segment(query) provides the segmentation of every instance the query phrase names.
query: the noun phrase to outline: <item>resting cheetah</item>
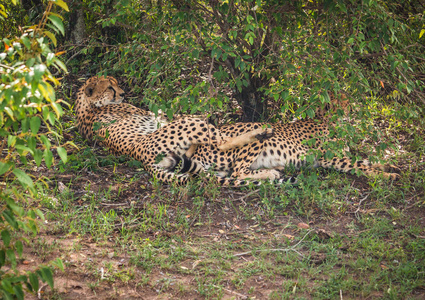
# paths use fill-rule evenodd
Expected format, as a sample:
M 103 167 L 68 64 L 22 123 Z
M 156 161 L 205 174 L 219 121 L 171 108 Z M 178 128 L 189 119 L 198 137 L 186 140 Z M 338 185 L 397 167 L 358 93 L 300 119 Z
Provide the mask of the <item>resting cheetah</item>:
M 329 119 L 322 115 L 322 121 L 317 121 L 309 119 L 299 120 L 287 124 L 241 123 L 220 127 L 220 131 L 227 136 L 234 137 L 253 130 L 269 126 L 273 128 L 273 136 L 267 140 L 259 141 L 237 148 L 233 148 L 223 152 L 214 145 L 205 145 L 192 149 L 182 156 L 170 154 L 161 166 L 165 169 L 172 169 L 178 160 L 183 160 L 182 171 L 195 173 L 211 169 L 219 175 L 238 179 L 251 178 L 263 179 L 268 178 L 275 178 L 280 176 L 278 171 L 289 165 L 300 167 L 306 163 L 305 158 L 312 148 L 319 149 L 324 155 L 325 151 L 318 141 L 310 148 L 306 142 L 314 137 L 327 136 L 329 132 Z M 349 157 L 326 159 L 323 156 L 315 160 L 315 167 L 333 168 L 343 172 L 349 172 L 354 169 L 362 171 L 366 175 L 373 176 L 381 174 L 386 178 L 396 179 L 399 175 L 395 173 L 388 173 L 381 170 L 385 169 L 380 164 L 372 165 L 367 160 L 357 161 L 353 165 Z M 265 173 L 266 169 L 270 173 Z
M 112 77 L 99 77 L 95 76 L 87 80 L 85 84 L 79 89 L 74 107 L 77 120 L 77 126 L 80 134 L 85 138 L 90 141 L 94 139 L 95 135 L 101 137 L 102 144 L 109 147 L 111 151 L 120 154 L 129 155 L 130 144 L 140 137 L 153 132 L 166 123 L 166 121 L 156 117 L 151 113 L 123 102 L 125 92 L 119 87 L 116 79 Z M 97 126 L 99 130 L 93 130 Z
M 269 137 L 271 133 L 270 129 L 257 128 L 237 138 L 231 139 L 227 142 L 228 137 L 224 135 L 212 125 L 199 118 L 188 117 L 176 120 L 168 124 L 163 120 L 146 111 L 122 102 L 124 94 L 123 90 L 119 88 L 117 81 L 111 77 L 92 77 L 80 88 L 75 105 L 78 129 L 82 136 L 91 140 L 95 135 L 101 137 L 101 143 L 116 153 L 130 156 L 142 162 L 144 166 L 150 174 L 165 182 L 176 180 L 181 183 L 185 183 L 189 177 L 189 174 L 176 174 L 168 170 L 163 169 L 154 163 L 158 156 L 174 152 L 181 156 L 193 145 L 213 144 L 222 151 L 227 151 L 231 148 L 240 146 L 265 137 Z M 238 185 L 245 184 L 247 182 L 220 178 L 219 183 L 226 185 Z M 96 123 L 100 124 L 96 130 Z

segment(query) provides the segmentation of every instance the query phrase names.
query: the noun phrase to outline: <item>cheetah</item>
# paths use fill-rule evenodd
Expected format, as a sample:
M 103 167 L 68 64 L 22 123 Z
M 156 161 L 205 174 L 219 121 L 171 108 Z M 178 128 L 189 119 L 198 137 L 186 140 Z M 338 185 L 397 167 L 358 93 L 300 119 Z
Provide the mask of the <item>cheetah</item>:
M 148 111 L 136 107 L 127 103 L 123 103 L 125 92 L 120 88 L 116 79 L 112 77 L 100 77 L 94 76 L 87 80 L 85 84 L 79 89 L 75 103 L 74 108 L 76 116 L 78 130 L 82 137 L 90 141 L 94 141 L 96 137 L 100 137 L 101 143 L 110 148 L 111 151 L 117 154 L 129 155 L 130 144 L 140 137 L 151 133 L 167 123 L 164 119 L 156 117 Z M 95 126 L 99 129 L 93 130 Z
M 76 114 L 78 130 L 83 137 L 89 140 L 100 137 L 101 144 L 107 147 L 114 153 L 129 156 L 141 162 L 149 173 L 155 176 L 160 180 L 166 182 L 176 181 L 182 184 L 187 182 L 190 173 L 182 174 L 176 174 L 170 170 L 166 170 L 156 164 L 157 158 L 172 152 L 182 157 L 191 146 L 213 144 L 221 151 L 228 151 L 232 148 L 242 146 L 248 143 L 270 137 L 272 133 L 271 129 L 257 128 L 236 138 L 230 138 L 224 135 L 212 125 L 199 118 L 193 117 L 186 117 L 167 123 L 164 119 L 155 117 L 152 113 L 123 102 L 124 98 L 124 92 L 118 85 L 116 79 L 109 77 L 92 77 L 79 89 L 74 108 Z M 240 185 L 247 184 L 246 180 L 242 181 L 219 178 L 219 182 L 224 185 Z
M 324 113 L 332 108 L 328 107 L 323 111 L 318 111 L 319 120 L 308 119 L 298 120 L 288 123 L 277 123 L 273 124 L 261 123 L 238 123 L 220 127 L 220 131 L 227 136 L 234 137 L 259 128 L 269 127 L 273 128 L 273 136 L 266 140 L 253 142 L 242 147 L 232 148 L 227 151 L 222 151 L 214 145 L 205 145 L 190 149 L 181 157 L 172 152 L 160 166 L 165 169 L 173 169 L 178 161 L 182 161 L 183 165 L 180 171 L 198 173 L 211 169 L 219 176 L 230 176 L 230 178 L 243 179 L 247 178 L 264 179 L 270 178 L 275 179 L 280 177 L 279 172 L 289 165 L 293 165 L 298 168 L 306 164 L 306 157 L 312 149 L 319 150 L 323 155 L 316 157 L 313 167 L 333 168 L 342 172 L 349 172 L 353 170 L 359 170 L 367 176 L 375 176 L 381 174 L 384 178 L 397 179 L 399 174 L 385 172 L 383 166 L 379 164 L 373 165 L 366 160 L 361 160 L 354 163 L 348 157 L 328 159 L 324 158 L 325 150 L 319 141 L 321 137 L 329 136 L 329 119 Z M 318 139 L 315 145 L 309 146 L 306 142 L 314 138 Z M 343 106 L 347 106 L 348 101 L 342 101 Z M 335 107 L 336 100 L 330 104 Z

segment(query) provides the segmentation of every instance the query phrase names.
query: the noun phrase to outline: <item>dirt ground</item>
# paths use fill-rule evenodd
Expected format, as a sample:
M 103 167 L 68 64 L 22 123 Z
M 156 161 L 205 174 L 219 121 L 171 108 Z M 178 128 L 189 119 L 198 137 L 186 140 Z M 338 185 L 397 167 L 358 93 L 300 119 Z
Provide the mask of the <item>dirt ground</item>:
M 33 174 L 42 174 L 50 179 L 52 208 L 40 207 L 47 218 L 39 235 L 31 239 L 18 266 L 21 271 L 31 270 L 56 258 L 61 258 L 65 266 L 65 271 L 55 270 L 55 287 L 53 292 L 47 284 L 42 285 L 37 295 L 28 295 L 27 299 L 266 299 L 289 298 L 275 293 L 285 287 L 294 293 L 303 281 L 303 292 L 291 298 L 314 299 L 309 293 L 317 281 L 326 281 L 330 275 L 304 273 L 300 268 L 290 281 L 284 272 L 266 275 L 254 271 L 238 286 L 236 277 L 249 264 L 255 265 L 259 256 L 265 264 L 282 264 L 281 260 L 308 256 L 308 264 L 320 268 L 328 263 L 329 253 L 312 250 L 304 245 L 303 240 L 314 233 L 319 240 L 330 240 L 335 234 L 342 237 L 336 251 L 351 260 L 356 260 L 347 251 L 363 228 L 358 216 L 389 214 L 364 199 L 345 197 L 344 211 L 336 212 L 331 216 L 325 214 L 317 207 L 306 216 L 296 213 L 297 209 L 292 203 L 283 209 L 267 210 L 260 189 L 243 189 L 221 188 L 219 192 L 209 191 L 197 199 L 193 190 L 176 189 L 166 185 L 153 183 L 149 175 L 137 168 L 115 161 L 114 165 L 97 166 L 92 170 L 86 167 L 62 171 L 40 167 Z M 103 214 L 113 210 L 119 216 L 113 221 L 111 234 L 104 238 L 65 229 L 60 217 L 49 218 L 50 213 L 59 214 L 63 193 L 70 194 L 70 210 L 79 211 L 89 209 L 93 197 L 97 199 L 97 210 Z M 159 251 L 159 261 L 150 267 L 140 266 L 133 255 L 144 240 L 150 243 L 163 241 L 168 249 L 181 249 L 185 252 L 184 259 L 177 261 L 166 251 Z M 418 226 L 425 228 L 425 208 L 417 203 L 423 203 L 423 189 L 416 195 L 407 197 L 405 201 L 393 204 L 393 208 L 411 219 Z M 167 224 L 163 226 L 157 224 L 139 231 L 139 227 L 143 220 L 143 212 L 149 209 L 156 213 L 161 212 L 161 206 L 166 206 Z M 206 281 L 210 290 L 202 291 L 202 278 L 215 277 L 205 270 L 213 269 L 216 263 L 225 265 L 230 278 Z M 352 187 L 361 195 L 370 193 L 370 185 L 366 178 L 346 174 Z M 425 285 L 413 290 L 408 297 L 414 299 L 425 299 Z M 384 298 L 388 296 L 380 289 L 368 293 L 366 299 Z M 73 128 L 64 132 L 65 139 L 74 141 L 77 136 Z M 210 258 L 220 252 L 220 246 L 229 254 L 229 259 Z M 108 154 L 96 147 L 95 154 L 100 159 L 107 159 Z M 128 231 L 130 239 L 121 244 L 123 228 Z M 68 155 L 81 151 L 88 145 L 76 143 L 83 148 L 69 150 Z M 340 289 L 339 299 L 351 299 Z M 394 227 L 403 230 L 408 226 L 396 223 Z M 411 238 L 424 239 L 425 231 Z M 247 251 L 261 247 L 268 251 L 263 256 L 261 250 Z M 188 212 L 183 223 L 179 212 Z M 128 221 L 128 210 L 136 217 Z M 337 270 L 342 269 L 343 263 L 332 266 Z M 71 116 L 65 116 L 64 122 L 71 122 Z M 382 262 L 381 269 L 389 268 Z M 106 190 L 109 197 L 102 198 Z M 260 218 L 247 218 L 249 214 Z M 406 163 L 402 170 L 411 167 Z
M 132 224 L 116 223 L 114 233 L 105 241 L 94 240 L 90 235 L 69 234 L 57 229 L 56 221 L 47 221 L 40 234 L 32 242 L 42 241 L 46 249 L 38 250 L 27 246 L 19 269 L 28 270 L 59 257 L 63 260 L 66 267 L 64 272 L 57 270 L 55 274 L 55 289 L 53 293 L 45 283 L 40 289 L 38 297 L 32 296 L 27 299 L 204 299 L 198 292 L 194 274 L 200 262 L 209 258 L 202 255 L 179 262 L 176 267 L 168 268 L 154 267 L 149 274 L 149 280 L 143 283 L 144 269 L 135 267 L 127 253 L 132 251 L 131 242 L 126 244 L 126 251 L 117 251 L 117 241 L 120 237 L 119 228 L 126 225 L 128 228 L 137 227 L 137 220 Z M 350 245 L 350 237 L 353 233 L 349 226 L 357 223 L 356 213 L 366 213 L 369 205 L 359 206 L 357 202 L 352 204 L 351 210 L 342 213 L 335 219 L 323 218 L 318 210 L 307 220 L 295 215 L 289 210 L 279 212 L 270 219 L 266 216 L 257 190 L 249 192 L 236 189 L 222 189 L 217 199 L 206 199 L 199 217 L 187 216 L 190 221 L 190 230 L 179 229 L 176 218 L 170 217 L 171 222 L 175 222 L 176 231 L 158 230 L 141 233 L 137 238 L 153 240 L 160 238 L 185 248 L 195 248 L 204 243 L 215 243 L 230 242 L 234 247 L 233 253 L 238 259 L 232 260 L 230 269 L 238 269 L 239 261 L 242 265 L 256 259 L 250 254 L 240 250 L 238 246 L 248 244 L 257 245 L 271 239 L 288 241 L 288 249 L 296 244 L 299 238 L 314 232 L 325 240 L 336 233 L 345 236 L 339 250 L 342 251 Z M 89 183 L 92 192 L 111 189 L 111 201 L 100 202 L 100 211 L 108 211 L 113 209 L 119 213 L 128 209 L 144 210 L 147 205 L 158 205 L 167 200 L 160 200 L 152 196 L 154 188 L 147 174 L 142 174 L 140 179 L 130 183 L 124 180 L 117 185 L 113 167 L 103 167 L 97 172 L 83 171 L 76 174 L 62 173 L 49 175 L 59 185 L 58 194 L 63 186 L 72 191 L 74 209 L 82 209 L 89 204 L 85 195 L 90 194 L 87 188 Z M 215 298 L 226 299 L 268 299 L 272 293 L 280 288 L 287 280 L 284 275 L 276 274 L 272 281 L 257 275 L 250 278 L 244 283 L 244 287 L 250 287 L 254 292 L 248 295 L 245 288 L 238 290 L 232 282 L 218 288 L 222 292 Z M 190 212 L 194 212 L 194 204 L 190 196 L 182 194 L 177 197 L 171 194 L 168 186 L 164 185 L 159 188 L 165 199 L 170 198 L 175 199 L 168 208 L 167 213 L 172 216 L 177 208 Z M 404 213 L 410 215 L 425 227 L 425 209 L 418 210 L 413 201 L 404 205 Z M 255 220 L 247 220 L 240 211 L 241 207 L 264 215 L 264 221 L 260 224 Z M 115 169 L 116 174 L 125 174 L 126 179 L 141 173 L 132 168 L 122 165 Z M 119 280 L 109 278 L 111 269 L 116 273 L 124 272 L 130 268 L 135 269 L 130 278 Z M 353 185 L 361 191 L 367 189 L 367 185 L 362 178 L 350 176 Z M 314 253 L 310 258 L 311 262 L 318 265 L 325 263 L 326 254 Z M 416 299 L 425 299 L 425 289 L 419 289 L 412 296 Z M 302 255 L 312 255 L 302 244 L 295 250 Z M 373 292 L 368 299 L 380 298 L 384 296 L 382 292 Z M 208 224 L 197 221 L 208 219 Z M 302 297 L 311 298 L 305 292 Z M 119 188 L 125 190 L 118 195 Z M 109 265 L 109 271 L 104 267 Z M 315 278 L 309 278 L 313 283 Z

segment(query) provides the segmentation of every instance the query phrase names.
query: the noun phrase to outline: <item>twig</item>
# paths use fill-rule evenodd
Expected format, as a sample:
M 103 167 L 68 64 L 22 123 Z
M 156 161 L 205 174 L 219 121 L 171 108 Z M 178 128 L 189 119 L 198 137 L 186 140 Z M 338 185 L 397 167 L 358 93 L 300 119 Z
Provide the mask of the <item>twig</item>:
M 303 257 L 303 254 L 302 254 L 295 249 L 306 237 L 309 233 L 313 231 L 311 228 L 303 237 L 303 238 L 294 245 L 288 248 L 267 249 L 255 250 L 253 250 L 241 253 L 235 254 L 232 256 L 235 257 L 241 256 L 253 253 L 269 251 L 272 252 L 286 252 L 293 251 L 298 254 L 298 255 Z
M 419 200 L 421 201 L 418 201 L 408 206 L 407 206 L 403 209 L 404 211 L 409 209 L 413 207 L 422 202 L 424 202 L 424 200 Z
M 128 203 L 109 203 L 101 202 L 102 205 L 107 206 L 129 206 Z
M 257 190 L 252 191 L 247 194 L 246 194 L 243 196 L 237 199 L 234 200 L 238 201 L 244 201 L 242 200 L 252 195 L 253 194 L 257 193 L 259 190 L 260 189 L 255 189 Z
M 241 297 L 245 299 L 249 298 L 248 297 L 247 295 L 241 294 L 237 292 L 227 289 L 223 287 L 215 286 L 217 285 L 212 285 L 213 287 L 221 289 L 221 288 L 226 291 L 237 296 Z
M 1 67 L 8 69 L 13 70 L 13 68 L 3 64 L 0 64 L 0 68 Z
M 356 211 L 353 213 L 357 213 L 360 209 L 360 207 L 363 201 L 364 201 L 368 198 L 370 194 L 367 194 L 364 198 L 360 199 L 360 201 L 358 205 L 358 207 Z
M 71 60 L 82 52 L 85 48 L 84 49 L 85 45 L 76 45 L 82 47 L 84 47 L 74 53 L 75 54 L 71 55 L 72 56 L 68 58 L 65 64 L 65 65 L 69 65 L 68 64 Z
M 358 218 L 358 215 L 357 215 L 360 209 L 362 202 L 366 200 L 369 196 L 371 194 L 367 194 L 363 199 L 360 199 L 360 201 L 358 205 L 358 207 L 355 212 L 351 212 L 354 214 L 355 214 L 356 218 Z
M 41 293 L 44 288 L 47 287 L 47 284 L 42 285 L 38 290 L 37 293 L 38 299 L 42 299 Z

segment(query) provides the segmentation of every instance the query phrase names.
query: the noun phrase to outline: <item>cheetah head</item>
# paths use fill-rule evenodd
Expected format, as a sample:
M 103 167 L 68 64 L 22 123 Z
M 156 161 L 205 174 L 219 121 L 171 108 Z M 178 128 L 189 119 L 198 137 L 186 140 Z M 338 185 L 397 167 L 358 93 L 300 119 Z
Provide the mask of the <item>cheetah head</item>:
M 104 106 L 110 104 L 117 104 L 122 102 L 124 98 L 124 92 L 118 85 L 118 81 L 114 78 L 109 76 L 105 77 L 98 77 L 96 76 L 89 79 L 86 83 L 81 90 L 81 95 L 91 106 L 95 107 L 99 107 Z

